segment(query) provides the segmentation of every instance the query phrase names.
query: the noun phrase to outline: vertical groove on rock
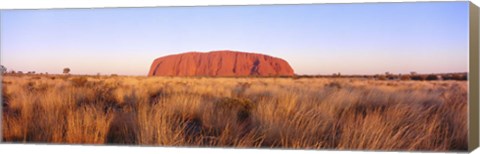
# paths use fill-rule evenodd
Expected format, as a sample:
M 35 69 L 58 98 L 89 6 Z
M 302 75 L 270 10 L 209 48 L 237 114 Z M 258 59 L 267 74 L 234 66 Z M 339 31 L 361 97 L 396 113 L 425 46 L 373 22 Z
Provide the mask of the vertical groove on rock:
M 157 73 L 159 66 L 163 63 L 161 62 L 159 63 L 155 66 L 155 67 L 153 71 L 153 74 L 152 74 L 154 77 Z
M 233 74 L 236 74 L 237 63 L 238 59 L 238 54 L 240 53 L 235 53 L 235 57 L 233 69 L 232 68 Z

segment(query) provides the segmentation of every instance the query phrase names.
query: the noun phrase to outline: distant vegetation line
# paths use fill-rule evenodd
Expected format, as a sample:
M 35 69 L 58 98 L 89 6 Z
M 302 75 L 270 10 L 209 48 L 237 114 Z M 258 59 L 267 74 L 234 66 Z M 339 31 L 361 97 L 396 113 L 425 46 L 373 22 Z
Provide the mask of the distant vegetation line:
M 407 80 L 422 81 L 445 80 L 454 80 L 463 81 L 468 80 L 468 73 L 439 73 L 437 74 L 416 74 L 412 75 L 410 74 L 404 75 L 400 74 L 380 75 L 305 75 L 283 76 L 219 76 L 215 77 L 203 76 L 159 76 L 162 77 L 169 77 L 190 78 L 291 78 L 295 79 L 306 78 L 356 78 L 363 79 L 386 80 Z M 52 76 L 67 75 L 65 74 L 44 74 L 42 73 L 38 74 L 32 73 L 6 73 L 3 75 L 16 76 L 28 75 L 47 76 Z M 110 76 L 113 77 L 119 76 L 130 77 L 147 77 L 145 76 L 140 76 L 120 75 L 116 74 L 106 75 L 96 74 L 98 75 L 80 75 L 68 74 L 68 76 L 74 76 L 97 77 L 106 77 Z
M 363 78 L 381 80 L 417 80 L 421 81 L 434 80 L 468 80 L 468 73 L 464 72 L 442 73 L 425 73 L 421 74 L 414 72 L 407 74 L 398 73 L 398 74 L 387 72 L 383 74 L 365 75 L 343 75 L 340 73 L 335 73 L 331 75 L 317 75 L 295 74 L 292 76 L 258 76 L 254 75 L 244 76 L 215 76 L 222 78 L 292 78 L 296 79 L 303 78 Z M 121 75 L 115 73 L 113 74 L 103 74 L 99 73 L 95 74 L 87 74 L 83 75 L 77 74 L 70 74 L 70 68 L 63 68 L 63 74 L 49 74 L 48 72 L 42 73 L 38 73 L 34 71 L 30 71 L 26 72 L 12 70 L 7 72 L 7 68 L 2 65 L 0 67 L 0 71 L 5 75 L 65 75 L 84 76 L 89 77 L 110 76 L 114 77 L 119 76 L 142 77 L 144 75 Z M 194 78 L 211 77 L 209 76 L 160 76 L 163 77 L 187 77 Z
M 463 72 L 459 73 L 439 73 L 419 74 L 415 73 L 405 74 L 393 74 L 386 72 L 388 73 L 383 74 L 367 75 L 341 75 L 340 73 L 331 75 L 296 75 L 292 78 L 364 78 L 382 80 L 423 80 L 421 81 L 430 80 L 467 80 L 468 78 L 468 73 Z

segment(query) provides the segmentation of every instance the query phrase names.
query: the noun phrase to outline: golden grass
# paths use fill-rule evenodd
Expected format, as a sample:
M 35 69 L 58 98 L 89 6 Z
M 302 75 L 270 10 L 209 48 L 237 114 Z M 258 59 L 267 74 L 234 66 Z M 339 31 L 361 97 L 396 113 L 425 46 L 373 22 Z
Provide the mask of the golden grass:
M 3 141 L 10 142 L 76 143 L 89 144 L 125 144 L 175 146 L 198 146 L 296 148 L 374 150 L 414 150 L 418 151 L 431 150 L 436 151 L 467 150 L 467 81 L 383 81 L 368 79 L 336 78 L 310 78 L 306 79 L 278 78 L 219 78 L 121 77 L 3 76 L 3 101 L 4 105 L 2 120 Z

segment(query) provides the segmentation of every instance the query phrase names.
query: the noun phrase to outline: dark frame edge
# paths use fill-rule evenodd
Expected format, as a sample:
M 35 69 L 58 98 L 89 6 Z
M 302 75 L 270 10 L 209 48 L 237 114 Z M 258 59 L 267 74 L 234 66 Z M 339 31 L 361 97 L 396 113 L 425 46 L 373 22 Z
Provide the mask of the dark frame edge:
M 469 85 L 469 94 L 468 98 L 469 102 L 468 109 L 469 118 L 468 125 L 469 123 L 468 130 L 468 150 L 471 151 L 475 150 L 479 145 L 479 85 L 480 65 L 479 61 L 480 57 L 479 52 L 479 10 L 477 6 L 471 2 L 469 2 L 469 75 L 468 79 Z

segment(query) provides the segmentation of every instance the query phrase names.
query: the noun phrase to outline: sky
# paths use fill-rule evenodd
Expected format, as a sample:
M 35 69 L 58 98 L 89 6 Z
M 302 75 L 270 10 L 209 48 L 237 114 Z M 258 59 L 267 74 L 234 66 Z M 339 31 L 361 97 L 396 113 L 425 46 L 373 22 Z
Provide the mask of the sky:
M 330 74 L 339 72 L 343 74 L 382 74 L 386 72 L 397 73 L 433 73 L 468 72 L 468 2 L 423 2 L 421 3 L 374 3 L 350 4 L 281 5 L 239 6 L 175 7 L 125 8 L 20 10 L 1 10 L 0 15 L 0 61 L 8 70 L 46 72 L 51 74 L 62 73 L 64 67 L 70 68 L 72 74 L 94 74 L 147 75 L 152 61 L 156 58 L 168 55 L 192 51 L 205 52 L 219 50 L 229 50 L 261 53 L 284 59 L 291 65 L 295 73 L 303 75 Z

